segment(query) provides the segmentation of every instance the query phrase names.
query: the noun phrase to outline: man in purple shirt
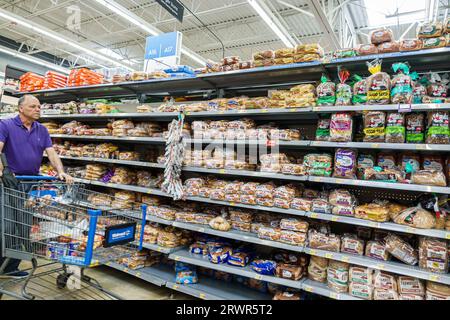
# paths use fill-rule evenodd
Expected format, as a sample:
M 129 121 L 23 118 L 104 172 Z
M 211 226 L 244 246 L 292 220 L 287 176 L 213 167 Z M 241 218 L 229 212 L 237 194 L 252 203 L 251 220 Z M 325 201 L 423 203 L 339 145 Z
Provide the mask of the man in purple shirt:
M 4 153 L 11 171 L 18 176 L 22 175 L 35 176 L 39 175 L 40 168 L 45 150 L 51 164 L 57 171 L 59 178 L 69 183 L 73 183 L 73 178 L 66 174 L 62 162 L 53 147 L 50 136 L 46 127 L 37 122 L 40 117 L 40 103 L 38 99 L 31 95 L 26 95 L 19 99 L 19 115 L 12 119 L 4 120 L 0 122 L 0 152 Z M 11 259 L 3 272 L 10 277 L 23 277 L 27 275 L 26 273 L 17 271 L 21 260 Z M 0 161 L 0 177 L 3 171 L 3 167 Z M 0 269 L 5 258 L 0 257 Z M 24 225 L 30 223 L 23 221 Z

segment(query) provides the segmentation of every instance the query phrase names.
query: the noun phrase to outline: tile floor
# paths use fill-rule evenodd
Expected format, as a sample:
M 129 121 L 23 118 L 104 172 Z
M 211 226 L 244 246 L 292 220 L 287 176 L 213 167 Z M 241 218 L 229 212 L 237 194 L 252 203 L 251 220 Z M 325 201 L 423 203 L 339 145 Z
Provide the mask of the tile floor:
M 104 289 L 126 300 L 166 300 L 170 299 L 179 300 L 191 300 L 191 297 L 164 287 L 159 287 L 132 276 L 120 271 L 104 266 L 86 270 L 86 274 L 99 282 Z M 75 294 L 66 289 L 60 290 L 56 289 L 56 273 L 52 272 L 51 274 L 41 276 L 30 281 L 28 287 L 31 294 L 36 295 L 38 300 L 42 299 L 55 300 L 100 300 L 109 299 L 109 296 L 103 294 L 97 290 L 87 288 Z M 20 284 L 12 283 L 8 285 L 7 291 L 20 292 Z M 52 271 L 61 265 L 52 265 L 39 269 L 39 274 L 48 270 Z M 22 263 L 21 269 L 28 268 L 27 263 Z M 14 299 L 14 298 L 4 295 L 2 299 Z M 0 287 L 5 283 L 0 281 Z

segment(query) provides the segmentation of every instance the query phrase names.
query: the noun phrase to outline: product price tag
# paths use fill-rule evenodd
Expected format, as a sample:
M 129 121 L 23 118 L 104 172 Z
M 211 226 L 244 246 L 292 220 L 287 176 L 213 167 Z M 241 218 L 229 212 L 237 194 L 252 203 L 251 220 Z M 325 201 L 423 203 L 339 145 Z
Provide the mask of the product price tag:
M 172 289 L 176 290 L 180 287 L 178 285 L 173 285 Z
M 332 217 L 331 221 L 332 220 L 333 222 L 337 222 L 341 219 L 338 217 Z
M 230 204 L 229 202 L 230 206 L 236 206 L 235 202 L 230 202 Z
M 434 275 L 430 275 L 429 278 L 430 281 L 436 282 L 440 281 L 440 276 Z
M 379 224 L 375 222 L 370 222 L 369 225 L 369 227 L 378 228 L 379 228 Z
M 111 262 L 109 262 L 105 265 L 110 266 L 111 266 Z
M 128 273 L 129 271 L 129 269 L 128 268 L 124 268 L 123 271 L 123 272 Z
M 242 114 L 247 113 L 247 110 L 239 110 L 238 113 Z
M 221 115 L 225 114 L 225 112 L 224 111 L 220 111 L 220 112 L 217 113 Z
M 318 219 L 319 215 L 316 213 L 312 213 L 311 216 L 311 218 L 316 219 Z
M 380 148 L 380 144 L 371 144 L 371 148 L 375 148 L 376 149 Z
M 449 240 L 450 240 L 450 233 L 447 233 L 446 235 L 446 239 Z
M 203 233 L 205 232 L 205 229 L 204 228 L 200 228 L 199 227 L 198 232 Z
M 186 115 L 189 116 L 191 115 L 191 112 L 186 112 Z
M 268 110 L 267 109 L 263 109 L 262 108 L 261 113 L 268 113 Z
M 255 276 L 255 279 L 258 280 L 262 280 L 262 275 L 259 275 L 259 274 Z
M 385 270 L 385 267 L 387 267 L 383 264 L 378 264 L 377 263 L 376 268 L 380 270 Z
M 176 256 L 174 260 L 176 261 L 180 261 L 180 257 L 178 256 Z
M 137 277 L 141 277 L 141 273 L 139 272 L 137 273 L 136 274 Z
M 421 144 L 417 144 L 416 146 L 416 150 L 426 150 L 428 146 L 429 145 Z
M 206 295 L 202 293 L 199 295 L 199 297 L 200 299 L 205 300 L 206 299 Z
M 409 113 L 412 111 L 412 107 L 411 104 L 399 104 L 398 107 L 398 112 L 401 113 Z
M 330 253 L 326 253 L 328 254 L 325 254 L 325 258 L 329 259 L 333 259 L 334 255 Z
M 221 174 L 226 174 L 226 170 L 224 169 L 220 169 L 219 172 Z
M 339 300 L 339 295 L 337 293 L 331 292 L 329 297 L 332 299 Z
M 344 257 L 340 260 L 343 262 L 348 263 L 350 262 L 350 258 L 348 257 Z
M 295 112 L 299 111 L 295 108 L 293 109 L 288 110 L 291 112 Z
M 408 233 L 415 234 L 416 233 L 416 229 L 415 229 L 411 227 L 406 227 L 406 232 Z
M 310 256 L 311 255 L 316 256 L 317 255 L 317 251 L 312 249 L 309 251 Z
M 306 291 L 312 293 L 314 292 L 314 288 L 310 286 L 306 285 L 304 287 L 304 291 Z

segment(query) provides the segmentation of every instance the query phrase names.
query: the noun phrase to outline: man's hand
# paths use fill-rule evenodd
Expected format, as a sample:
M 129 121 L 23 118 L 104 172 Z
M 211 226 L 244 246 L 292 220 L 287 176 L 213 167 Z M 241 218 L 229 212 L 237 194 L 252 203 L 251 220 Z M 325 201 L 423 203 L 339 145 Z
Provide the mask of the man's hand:
M 69 184 L 73 184 L 74 182 L 74 178 L 71 176 L 65 173 L 62 173 L 58 175 L 59 179 L 63 181 L 64 181 Z

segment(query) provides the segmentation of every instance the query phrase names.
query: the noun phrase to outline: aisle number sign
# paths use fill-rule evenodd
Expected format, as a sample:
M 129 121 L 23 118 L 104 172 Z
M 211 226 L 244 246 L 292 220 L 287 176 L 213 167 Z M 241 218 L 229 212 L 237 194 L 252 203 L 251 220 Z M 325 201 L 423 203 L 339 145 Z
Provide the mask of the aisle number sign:
M 148 37 L 146 42 L 145 61 L 145 72 L 152 72 L 167 69 L 171 67 L 174 67 L 180 64 L 181 53 L 182 35 L 180 32 L 173 32 L 154 36 Z

